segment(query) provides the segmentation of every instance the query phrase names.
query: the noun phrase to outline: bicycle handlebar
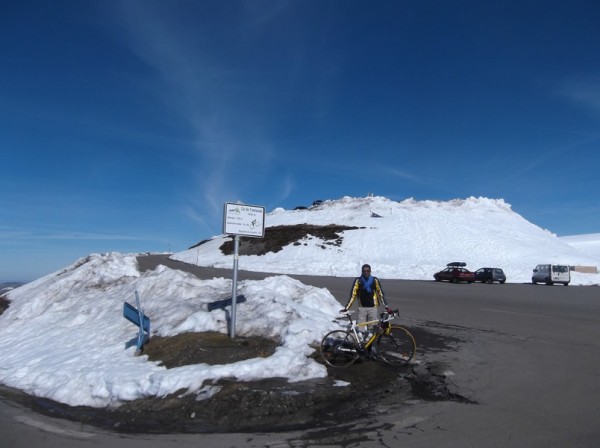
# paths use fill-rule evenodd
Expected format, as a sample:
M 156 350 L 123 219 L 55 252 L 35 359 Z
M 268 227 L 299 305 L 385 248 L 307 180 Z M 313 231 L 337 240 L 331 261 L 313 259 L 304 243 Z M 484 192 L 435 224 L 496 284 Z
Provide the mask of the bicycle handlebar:
M 398 309 L 394 310 L 387 308 L 385 312 L 381 313 L 380 317 L 382 322 L 387 322 L 395 318 L 396 315 L 399 315 L 399 311 Z
M 387 322 L 395 318 L 395 316 L 399 315 L 399 309 L 394 310 L 386 306 L 386 310 L 380 314 L 380 321 Z M 340 313 L 340 317 L 336 317 L 335 320 L 339 320 L 341 317 L 350 319 L 350 316 L 355 313 L 353 310 L 349 310 L 343 311 L 343 309 Z

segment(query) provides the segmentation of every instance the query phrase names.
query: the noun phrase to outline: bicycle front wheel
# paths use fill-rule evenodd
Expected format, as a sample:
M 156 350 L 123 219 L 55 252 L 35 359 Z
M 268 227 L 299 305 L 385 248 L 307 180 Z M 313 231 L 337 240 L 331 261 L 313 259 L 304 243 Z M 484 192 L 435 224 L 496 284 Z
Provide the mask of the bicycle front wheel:
M 389 331 L 380 336 L 377 342 L 376 349 L 378 355 L 381 360 L 390 365 L 398 367 L 408 363 L 413 358 L 416 351 L 416 343 L 414 338 L 408 330 L 400 326 L 392 325 Z
M 335 330 L 325 335 L 321 343 L 321 357 L 326 364 L 333 367 L 346 367 L 351 365 L 358 359 L 359 355 L 357 348 L 358 343 L 351 332 L 340 330 Z

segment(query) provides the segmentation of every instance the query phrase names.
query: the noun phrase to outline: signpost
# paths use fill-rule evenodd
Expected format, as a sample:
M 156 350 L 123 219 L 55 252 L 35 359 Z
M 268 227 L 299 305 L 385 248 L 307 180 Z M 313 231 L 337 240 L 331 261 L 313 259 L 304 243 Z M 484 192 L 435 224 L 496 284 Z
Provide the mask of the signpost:
M 226 203 L 224 209 L 223 233 L 226 234 L 234 235 L 234 248 L 233 271 L 231 321 L 230 337 L 235 338 L 236 307 L 237 297 L 237 277 L 239 254 L 239 237 L 242 236 L 262 238 L 264 235 L 265 208 L 261 206 L 256 206 L 238 203 Z
M 137 348 L 135 354 L 137 357 L 141 354 L 143 345 L 146 340 L 150 338 L 150 319 L 143 312 L 137 290 L 136 289 L 135 294 L 137 308 L 126 302 L 124 302 L 123 312 L 123 316 L 132 323 L 139 327 L 137 343 Z

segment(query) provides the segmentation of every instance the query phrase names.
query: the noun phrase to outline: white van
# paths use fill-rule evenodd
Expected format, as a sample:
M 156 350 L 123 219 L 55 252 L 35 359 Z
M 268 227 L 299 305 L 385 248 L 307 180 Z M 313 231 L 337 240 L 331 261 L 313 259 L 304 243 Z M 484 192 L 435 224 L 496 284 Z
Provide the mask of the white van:
M 570 279 L 570 270 L 569 266 L 563 265 L 540 264 L 533 270 L 532 281 L 533 284 L 540 282 L 544 283 L 548 285 L 552 285 L 555 283 L 561 283 L 565 286 L 568 286 Z

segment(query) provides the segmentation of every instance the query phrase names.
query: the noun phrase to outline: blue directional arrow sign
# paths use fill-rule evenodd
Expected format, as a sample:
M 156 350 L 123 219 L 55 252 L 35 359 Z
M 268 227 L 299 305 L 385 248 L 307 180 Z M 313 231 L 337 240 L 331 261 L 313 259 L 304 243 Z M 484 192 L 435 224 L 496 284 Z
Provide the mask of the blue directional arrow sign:
M 139 330 L 136 353 L 141 353 L 141 350 L 146 338 L 149 339 L 150 335 L 150 318 L 143 314 L 138 293 L 139 292 L 135 291 L 136 301 L 137 308 L 126 302 L 124 303 L 123 312 L 123 316 L 139 328 Z

